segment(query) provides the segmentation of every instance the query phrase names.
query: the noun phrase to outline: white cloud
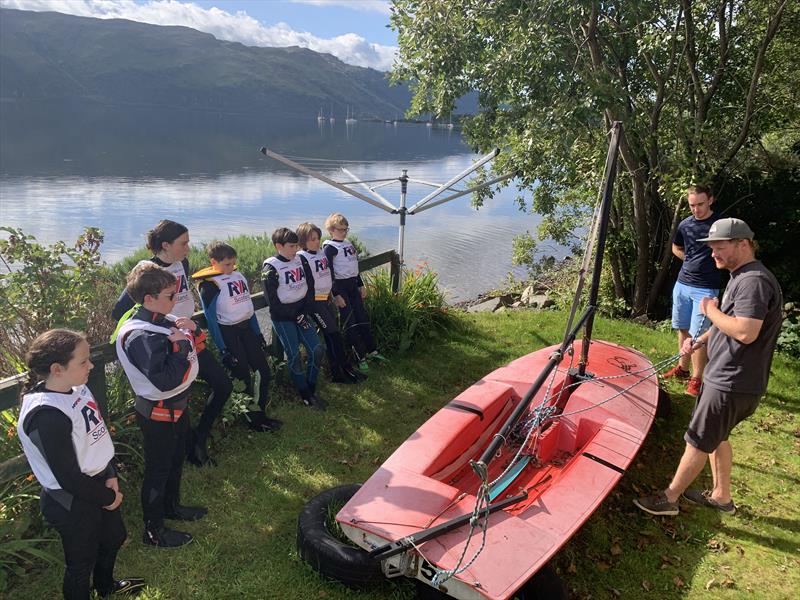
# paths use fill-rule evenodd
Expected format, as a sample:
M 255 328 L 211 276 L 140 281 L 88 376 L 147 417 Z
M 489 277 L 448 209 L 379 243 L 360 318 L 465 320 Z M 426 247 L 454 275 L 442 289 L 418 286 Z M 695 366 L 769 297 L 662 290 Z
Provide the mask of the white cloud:
M 185 26 L 209 33 L 222 40 L 241 42 L 245 45 L 275 47 L 300 46 L 322 53 L 330 53 L 346 63 L 385 71 L 391 67 L 397 48 L 373 43 L 354 33 L 350 33 L 327 39 L 318 37 L 309 32 L 296 31 L 284 23 L 266 26 L 240 10 L 233 14 L 215 7 L 205 9 L 193 3 L 174 0 L 151 0 L 141 4 L 131 0 L 0 0 L 2 7 L 36 11 L 52 11 L 81 16 L 107 19 L 116 18 L 167 26 Z M 365 9 L 369 6 L 374 10 L 387 3 L 377 1 L 353 2 L 338 0 L 327 2 L 320 0 L 301 0 L 307 3 L 347 4 L 351 9 L 361 5 Z
M 290 0 L 294 3 L 299 4 L 305 4 L 319 6 L 338 6 L 355 10 L 359 10 L 371 12 L 376 12 L 387 15 L 390 14 L 390 2 L 383 0 Z

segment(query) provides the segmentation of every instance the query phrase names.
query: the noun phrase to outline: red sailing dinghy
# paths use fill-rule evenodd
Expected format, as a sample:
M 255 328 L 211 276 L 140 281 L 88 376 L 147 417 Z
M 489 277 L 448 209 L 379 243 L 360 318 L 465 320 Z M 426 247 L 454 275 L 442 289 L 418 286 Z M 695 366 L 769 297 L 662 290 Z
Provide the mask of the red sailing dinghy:
M 445 595 L 463 599 L 508 599 L 522 589 L 525 597 L 524 586 L 575 533 L 616 485 L 640 448 L 656 414 L 659 392 L 653 365 L 638 351 L 601 341 L 590 341 L 621 126 L 615 123 L 606 164 L 603 198 L 590 239 L 596 238 L 595 265 L 587 306 L 573 327 L 574 308 L 562 344 L 534 352 L 488 374 L 450 402 L 412 434 L 354 494 L 335 517 L 346 537 L 360 548 L 351 568 L 363 560 L 379 566 L 384 576 L 413 576 Z M 322 559 L 305 553 L 300 530 L 301 555 L 319 568 Z M 577 306 L 591 249 L 587 251 L 576 296 Z M 300 520 L 300 528 L 314 511 L 311 501 Z M 580 329 L 584 329 L 584 341 L 575 341 Z M 329 568 L 326 574 L 337 578 Z

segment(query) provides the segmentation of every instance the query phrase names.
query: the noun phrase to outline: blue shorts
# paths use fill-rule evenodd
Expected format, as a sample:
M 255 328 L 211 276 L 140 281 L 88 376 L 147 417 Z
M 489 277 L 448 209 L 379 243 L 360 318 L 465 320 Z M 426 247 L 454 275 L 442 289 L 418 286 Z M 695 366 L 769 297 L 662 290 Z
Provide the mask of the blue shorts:
M 700 302 L 702 298 L 707 297 L 717 298 L 719 294 L 719 289 L 691 287 L 678 281 L 675 285 L 673 291 L 672 324 L 673 329 L 688 330 L 692 337 L 702 334 L 711 326 L 711 322 L 700 311 Z

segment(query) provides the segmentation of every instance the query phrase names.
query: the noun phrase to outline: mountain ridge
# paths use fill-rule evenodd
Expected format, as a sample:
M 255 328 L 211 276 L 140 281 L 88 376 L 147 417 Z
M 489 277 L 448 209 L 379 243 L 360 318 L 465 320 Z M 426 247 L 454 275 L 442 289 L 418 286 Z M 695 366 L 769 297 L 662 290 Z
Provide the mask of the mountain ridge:
M 35 12 L 1 8 L 0 13 L 0 102 L 47 101 L 82 101 L 106 105 L 133 105 L 235 113 L 276 113 L 298 115 L 315 115 L 320 111 L 342 118 L 348 104 L 358 117 L 393 118 L 409 106 L 410 94 L 406 86 L 390 86 L 384 74 L 373 69 L 347 65 L 334 56 L 295 46 L 280 48 L 261 47 L 217 39 L 213 35 L 183 26 L 158 26 L 120 19 L 98 19 L 51 12 Z

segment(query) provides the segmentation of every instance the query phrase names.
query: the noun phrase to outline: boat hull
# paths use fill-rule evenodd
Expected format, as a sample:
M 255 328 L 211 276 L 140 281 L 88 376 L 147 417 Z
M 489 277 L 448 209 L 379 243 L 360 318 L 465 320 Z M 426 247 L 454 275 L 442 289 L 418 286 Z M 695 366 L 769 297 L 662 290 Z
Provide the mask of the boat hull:
M 549 422 L 538 435 L 534 457 L 497 496 L 498 501 L 527 490 L 529 498 L 490 516 L 483 550 L 467 570 L 444 583 L 439 589 L 456 598 L 504 600 L 511 597 L 568 541 L 616 485 L 642 445 L 657 411 L 658 387 L 649 359 L 635 350 L 602 341 L 591 342 L 588 371 L 598 379 L 575 386 L 568 373 L 572 357 L 565 356 L 554 375 L 530 403 L 536 408 L 547 395 L 546 405 L 557 404 L 561 416 Z M 556 350 L 556 346 L 528 354 L 490 373 L 453 399 L 412 434 L 384 463 L 339 512 L 336 519 L 350 539 L 367 551 L 473 511 L 480 482 L 468 462 L 477 460 Z M 464 553 L 463 567 L 483 543 L 480 530 L 468 541 L 469 526 L 464 526 L 419 545 L 412 551 L 387 559 L 383 566 L 386 574 L 413 576 L 430 585 L 437 569 L 453 569 Z M 500 476 L 516 452 L 503 449 L 490 465 L 489 482 Z M 576 341 L 574 356 L 579 356 L 581 344 Z

